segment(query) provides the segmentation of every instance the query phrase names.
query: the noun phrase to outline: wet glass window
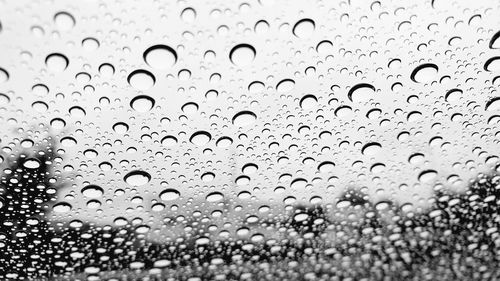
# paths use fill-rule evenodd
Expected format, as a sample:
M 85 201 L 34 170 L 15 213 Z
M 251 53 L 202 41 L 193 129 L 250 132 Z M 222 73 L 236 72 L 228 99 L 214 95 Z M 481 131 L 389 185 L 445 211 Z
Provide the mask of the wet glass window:
M 236 1 L 96 0 L 0 0 L 0 280 L 170 281 L 235 280 L 500 280 L 500 2 L 496 0 L 471 1 L 321 0 L 240 0 Z

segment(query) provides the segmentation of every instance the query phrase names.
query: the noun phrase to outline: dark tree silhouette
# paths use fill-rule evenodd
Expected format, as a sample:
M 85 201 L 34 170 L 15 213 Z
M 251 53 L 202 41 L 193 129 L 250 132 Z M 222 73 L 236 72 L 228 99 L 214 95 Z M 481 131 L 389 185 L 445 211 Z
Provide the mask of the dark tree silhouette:
M 0 183 L 0 280 L 71 280 L 76 276 L 120 276 L 125 274 L 130 281 L 150 274 L 146 269 L 163 267 L 152 275 L 151 280 L 164 280 L 168 277 L 186 280 L 191 276 L 199 276 L 201 280 L 227 279 L 238 280 L 251 273 L 251 279 L 273 280 L 277 278 L 293 280 L 309 280 L 313 277 L 337 280 L 403 280 L 499 280 L 500 235 L 498 231 L 499 225 L 500 175 L 480 175 L 465 193 L 453 193 L 442 190 L 435 193 L 435 202 L 429 210 L 419 213 L 403 212 L 398 204 L 389 202 L 382 209 L 368 201 L 365 195 L 350 189 L 339 199 L 350 201 L 349 208 L 334 211 L 345 214 L 343 219 L 333 218 L 324 206 L 296 206 L 284 220 L 262 220 L 255 227 L 273 229 L 286 228 L 285 237 L 272 243 L 268 241 L 254 243 L 244 239 L 212 240 L 208 243 L 196 244 L 196 237 L 185 236 L 182 241 L 159 244 L 148 241 L 131 227 L 96 226 L 91 222 L 62 222 L 50 221 L 46 218 L 56 200 L 55 191 L 62 187 L 54 172 L 54 145 L 48 145 L 42 148 L 20 153 L 15 157 L 7 157 Z M 267 270 L 259 270 L 261 265 L 266 265 Z M 349 217 L 350 212 L 356 212 L 357 216 Z M 161 264 L 154 263 L 160 260 L 169 262 Z M 132 265 L 143 270 L 135 271 Z

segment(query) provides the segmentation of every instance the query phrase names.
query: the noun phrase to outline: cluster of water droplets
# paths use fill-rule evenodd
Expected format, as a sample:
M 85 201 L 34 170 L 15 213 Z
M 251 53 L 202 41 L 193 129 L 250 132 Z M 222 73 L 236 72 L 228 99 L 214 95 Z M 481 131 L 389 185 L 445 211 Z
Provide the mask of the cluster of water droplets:
M 462 0 L 447 6 L 443 0 L 434 0 L 412 5 L 379 1 L 316 1 L 307 6 L 279 1 L 197 3 L 153 1 L 147 4 L 111 2 L 51 3 L 47 9 L 38 1 L 12 5 L 0 4 L 4 12 L 0 14 L 0 115 L 2 160 L 9 158 L 17 144 L 28 150 L 47 133 L 56 141 L 61 160 L 56 163 L 59 181 L 64 183 L 47 217 L 55 221 L 76 221 L 118 227 L 131 226 L 139 237 L 160 243 L 171 242 L 190 233 L 196 237 L 197 246 L 219 239 L 245 239 L 253 241 L 277 239 L 283 236 L 260 222 L 276 219 L 298 206 L 322 206 L 331 213 L 354 204 L 343 196 L 353 188 L 361 192 L 381 211 L 399 204 L 406 211 L 424 211 L 434 203 L 434 191 L 443 187 L 457 192 L 464 191 L 471 177 L 498 165 L 498 123 L 500 119 L 500 57 L 499 4 L 489 0 L 477 7 Z M 32 156 L 23 163 L 25 169 L 39 169 L 41 162 Z M 307 221 L 309 215 L 299 212 L 292 217 L 297 222 Z M 26 135 L 25 141 L 14 134 Z

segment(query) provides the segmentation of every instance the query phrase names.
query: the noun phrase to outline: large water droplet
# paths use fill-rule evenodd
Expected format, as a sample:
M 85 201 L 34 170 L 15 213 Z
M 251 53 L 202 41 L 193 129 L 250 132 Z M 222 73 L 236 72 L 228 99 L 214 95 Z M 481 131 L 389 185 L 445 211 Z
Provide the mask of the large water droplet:
M 370 84 L 365 83 L 361 83 L 354 86 L 349 90 L 348 95 L 349 100 L 353 102 L 363 102 L 368 100 L 373 97 L 373 93 L 375 92 L 375 87 Z
M 500 56 L 495 56 L 497 57 L 493 57 L 487 60 L 484 65 L 484 69 L 487 71 L 494 72 L 500 72 Z
M 151 88 L 155 84 L 156 80 L 153 74 L 146 70 L 140 69 L 134 71 L 130 73 L 127 79 L 128 83 L 134 88 L 141 91 L 147 90 Z
M 124 181 L 130 185 L 135 186 L 141 186 L 147 184 L 151 179 L 151 175 L 148 173 L 144 171 L 139 170 L 135 170 L 128 173 L 124 176 Z
M 299 103 L 300 107 L 305 110 L 313 108 L 316 106 L 318 101 L 316 96 L 311 94 L 310 94 L 302 97 Z
M 315 28 L 315 23 L 312 19 L 307 18 L 303 19 L 302 19 L 295 23 L 295 24 L 292 31 L 295 36 L 302 39 L 306 39 L 310 37 L 312 34 Z
M 437 171 L 433 170 L 425 170 L 421 172 L 418 177 L 418 180 L 423 183 L 429 183 L 431 182 L 435 179 L 437 175 Z
M 500 97 L 497 97 L 493 98 L 486 103 L 485 110 L 488 111 L 496 111 L 500 110 Z
M 252 124 L 256 121 L 257 117 L 256 114 L 250 111 L 241 111 L 239 112 L 233 116 L 232 121 L 233 124 L 237 126 L 242 127 L 247 126 Z
M 130 103 L 131 108 L 138 112 L 147 112 L 151 110 L 154 106 L 155 105 L 155 101 L 152 97 L 144 95 L 140 95 L 133 98 Z
M 497 31 L 492 37 L 489 43 L 489 48 L 494 49 L 500 49 L 500 31 Z
M 211 139 L 211 134 L 205 131 L 199 131 L 192 134 L 192 136 L 190 138 L 190 142 L 198 146 L 205 146 Z
M 28 160 L 27 158 L 23 164 L 24 167 L 30 169 L 36 169 L 40 167 L 41 166 L 41 162 L 37 159 L 33 158 L 29 158 Z
M 448 102 L 454 102 L 459 101 L 463 93 L 463 91 L 459 89 L 452 89 L 448 91 L 445 96 L 445 100 Z
M 288 92 L 292 90 L 294 88 L 295 84 L 295 83 L 293 80 L 289 79 L 282 79 L 276 86 L 276 88 L 277 92 L 282 93 Z
M 169 188 L 171 189 L 166 189 L 161 192 L 160 195 L 159 194 L 161 200 L 167 201 L 171 201 L 179 198 L 180 197 L 180 193 L 178 190 Z
M 216 146 L 222 148 L 226 148 L 230 146 L 233 142 L 233 140 L 229 137 L 222 137 L 218 139 L 216 143 Z
M 332 171 L 334 169 L 335 165 L 333 162 L 329 161 L 324 161 L 318 165 L 318 170 L 322 173 L 326 173 Z
M 166 45 L 154 45 L 146 50 L 143 54 L 144 61 L 149 65 L 154 68 L 161 70 L 171 68 L 177 61 L 177 55 L 176 51 L 172 48 Z
M 53 72 L 60 72 L 64 71 L 67 67 L 69 63 L 69 61 L 67 57 L 59 53 L 52 53 L 46 57 L 45 62 L 47 66 L 48 69 Z
M 55 213 L 65 213 L 71 211 L 72 207 L 73 206 L 65 202 L 61 202 L 56 204 L 55 204 L 52 209 Z
M 220 201 L 224 199 L 224 195 L 222 193 L 218 192 L 213 192 L 209 194 L 208 194 L 206 198 L 207 201 L 210 202 L 215 202 Z
M 115 132 L 119 134 L 124 134 L 129 130 L 129 126 L 126 123 L 122 122 L 118 122 L 114 124 L 113 127 L 112 127 Z
M 178 142 L 176 137 L 169 135 L 167 136 L 166 136 L 161 140 L 161 144 L 168 147 L 176 145 L 177 143 Z
M 98 198 L 102 196 L 104 192 L 104 191 L 100 186 L 94 185 L 86 185 L 81 191 L 81 192 L 85 197 L 92 198 Z
M 256 51 L 254 47 L 248 44 L 239 44 L 232 48 L 229 55 L 231 62 L 236 65 L 240 67 L 246 66 L 252 63 L 255 58 L 256 55 Z
M 431 63 L 428 63 L 417 66 L 410 75 L 410 77 L 414 82 L 421 83 L 427 83 L 434 80 L 438 72 L 438 68 L 437 65 Z
M 364 145 L 361 151 L 363 155 L 371 156 L 375 156 L 376 155 L 380 152 L 382 147 L 380 143 L 375 142 L 371 142 Z
M 9 74 L 5 69 L 1 68 L 0 69 L 0 83 L 3 83 L 9 80 Z
M 73 28 L 76 22 L 73 16 L 67 12 L 63 11 L 59 12 L 54 15 L 54 21 L 58 29 L 63 31 L 67 31 Z

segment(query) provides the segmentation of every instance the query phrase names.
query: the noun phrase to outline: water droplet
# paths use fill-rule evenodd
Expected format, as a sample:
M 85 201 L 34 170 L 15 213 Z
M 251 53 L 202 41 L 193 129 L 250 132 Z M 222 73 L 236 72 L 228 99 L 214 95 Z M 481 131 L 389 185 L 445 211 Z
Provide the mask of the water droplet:
M 60 72 L 64 71 L 67 67 L 69 63 L 69 61 L 67 57 L 59 53 L 54 53 L 50 54 L 46 57 L 45 62 L 47 66 L 48 69 L 53 72 Z
M 109 78 L 110 77 L 115 73 L 115 69 L 114 66 L 108 63 L 104 63 L 99 66 L 99 71 L 102 76 L 105 77 Z
M 177 54 L 175 50 L 169 46 L 165 45 L 155 45 L 148 48 L 143 54 L 144 61 L 150 66 L 156 69 L 165 70 L 163 69 L 168 69 L 175 65 L 178 59 Z
M 254 173 L 258 171 L 258 166 L 256 164 L 252 163 L 246 163 L 242 168 L 242 172 L 247 175 L 255 174 Z
M 500 31 L 497 31 L 492 37 L 489 43 L 489 48 L 494 49 L 500 49 Z
M 496 97 L 491 99 L 486 103 L 485 110 L 488 111 L 496 111 L 500 110 L 500 97 Z
M 48 106 L 45 102 L 39 101 L 37 101 L 32 104 L 32 108 L 36 111 L 42 113 L 47 111 L 49 107 Z
M 335 166 L 335 164 L 333 162 L 329 161 L 324 161 L 318 165 L 318 170 L 322 173 L 327 173 L 333 170 Z
M 170 201 L 178 199 L 180 196 L 180 192 L 175 189 L 164 189 L 160 194 L 160 199 L 164 201 Z
M 247 126 L 252 124 L 256 121 L 257 117 L 256 114 L 250 111 L 241 111 L 239 112 L 233 116 L 232 121 L 232 122 L 235 126 L 242 127 Z
M 224 199 L 224 195 L 222 193 L 218 192 L 213 192 L 209 194 L 208 194 L 206 198 L 207 201 L 213 203 L 211 202 L 215 202 L 220 201 Z
M 177 143 L 178 142 L 176 137 L 169 135 L 167 136 L 166 136 L 161 140 L 161 144 L 168 147 L 176 145 Z
M 100 197 L 104 194 L 104 190 L 100 187 L 96 185 L 88 185 L 83 188 L 82 188 L 81 192 L 85 197 L 92 198 L 98 198 Z
M 420 153 L 415 153 L 411 155 L 408 160 L 410 164 L 416 165 L 421 163 L 423 162 L 425 158 L 424 154 Z
M 74 106 L 70 108 L 69 111 L 70 114 L 73 118 L 80 119 L 86 116 L 86 111 L 82 108 L 78 106 Z
M 24 167 L 30 169 L 37 169 L 41 166 L 41 162 L 37 159 L 33 158 L 29 158 L 28 160 L 27 158 L 23 164 Z
M 60 142 L 61 142 L 62 145 L 66 147 L 72 147 L 76 145 L 77 143 L 77 141 L 72 137 L 63 137 Z
M 205 182 L 210 182 L 215 178 L 215 174 L 211 172 L 207 172 L 201 175 L 201 177 L 202 181 Z
M 445 100 L 448 102 L 454 102 L 459 101 L 463 93 L 463 91 L 459 89 L 452 89 L 448 91 L 445 96 Z
M 380 152 L 382 147 L 380 143 L 375 142 L 371 142 L 364 145 L 361 151 L 363 155 L 371 156 L 375 156 L 376 155 Z
M 191 7 L 184 9 L 181 13 L 181 19 L 184 21 L 189 23 L 193 22 L 196 18 L 196 11 L 192 8 Z
M 94 38 L 89 37 L 82 40 L 82 46 L 85 50 L 90 52 L 91 51 L 97 50 L 99 48 L 100 44 L 98 40 Z
M 303 19 L 302 19 L 295 23 L 295 24 L 292 31 L 295 36 L 302 39 L 306 39 L 310 37 L 312 34 L 315 28 L 315 23 L 312 19 L 307 18 Z
M 494 72 L 500 72 L 500 56 L 495 56 L 497 57 L 493 57 L 487 60 L 484 65 L 484 69 L 487 71 Z
M 115 123 L 112 128 L 113 128 L 114 131 L 119 134 L 123 134 L 127 132 L 129 130 L 129 126 L 126 123 L 122 122 L 117 122 L 119 123 Z
M 60 118 L 55 118 L 53 119 L 52 119 L 50 123 L 53 128 L 56 129 L 61 129 L 65 127 L 66 126 L 66 122 L 62 119 Z
M 433 170 L 425 170 L 421 172 L 418 177 L 418 180 L 423 183 L 429 183 L 431 182 L 435 179 L 437 175 L 437 171 Z
M 41 84 L 37 84 L 32 87 L 32 93 L 37 96 L 46 96 L 49 92 L 49 88 L 45 85 Z
M 309 217 L 310 216 L 306 213 L 299 213 L 294 216 L 294 220 L 297 222 L 301 222 L 307 220 Z
M 63 31 L 67 31 L 73 28 L 76 22 L 74 18 L 70 13 L 63 11 L 59 12 L 54 15 L 54 21 L 58 29 Z
M 130 103 L 131 108 L 138 112 L 147 112 L 151 110 L 154 106 L 155 105 L 155 101 L 152 97 L 144 95 L 140 95 L 133 98 Z
M 197 104 L 193 102 L 189 102 L 185 104 L 184 104 L 181 109 L 185 114 L 190 115 L 191 115 L 197 112 L 198 110 L 198 104 Z
M 407 119 L 410 122 L 414 122 L 420 120 L 422 117 L 422 113 L 418 111 L 413 111 L 408 114 Z
M 205 245 L 209 244 L 210 240 L 208 237 L 202 237 L 204 236 L 197 238 L 195 242 L 196 245 Z
M 295 85 L 295 81 L 291 79 L 282 79 L 276 86 L 277 92 L 282 93 L 288 92 L 294 89 Z
M 336 116 L 342 119 L 346 119 L 352 115 L 352 108 L 348 106 L 339 106 L 335 111 L 335 116 Z
M 240 67 L 246 66 L 252 63 L 255 58 L 256 54 L 256 51 L 254 47 L 248 44 L 239 44 L 232 48 L 229 54 L 229 57 L 232 63 Z
M 316 51 L 321 54 L 327 54 L 332 52 L 333 50 L 333 44 L 331 41 L 327 40 L 322 40 L 316 47 Z
M 144 171 L 139 170 L 135 170 L 128 173 L 124 176 L 124 181 L 130 185 L 135 186 L 141 186 L 147 184 L 151 179 L 151 175 L 148 173 Z
M 141 91 L 147 90 L 154 86 L 156 79 L 153 74 L 146 70 L 140 69 L 134 71 L 130 73 L 127 79 L 128 83 L 134 88 Z
M 300 107 L 303 109 L 307 110 L 315 107 L 316 106 L 318 101 L 316 96 L 311 94 L 310 94 L 302 97 L 299 103 Z
M 205 131 L 200 131 L 193 133 L 191 137 L 190 138 L 190 142 L 198 146 L 205 146 L 211 139 L 211 134 Z
M 438 68 L 437 65 L 431 63 L 427 63 L 418 66 L 414 69 L 410 76 L 410 77 L 414 82 L 419 83 L 426 83 L 430 82 L 434 80 L 438 72 Z
M 349 90 L 348 95 L 349 100 L 353 102 L 363 102 L 368 100 L 373 97 L 372 96 L 375 91 L 375 87 L 370 84 L 365 83 L 361 83 L 354 86 Z
M 222 137 L 218 139 L 216 143 L 216 146 L 222 148 L 226 148 L 230 146 L 233 142 L 233 140 L 229 137 Z
M 65 213 L 71 211 L 72 207 L 71 205 L 65 202 L 61 202 L 56 204 L 55 204 L 52 209 L 55 213 Z
M 3 83 L 8 81 L 9 79 L 9 74 L 5 69 L 1 68 L 0 69 L 0 83 Z

